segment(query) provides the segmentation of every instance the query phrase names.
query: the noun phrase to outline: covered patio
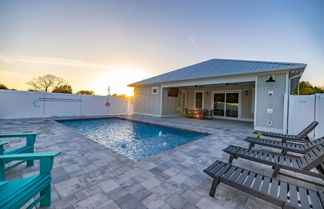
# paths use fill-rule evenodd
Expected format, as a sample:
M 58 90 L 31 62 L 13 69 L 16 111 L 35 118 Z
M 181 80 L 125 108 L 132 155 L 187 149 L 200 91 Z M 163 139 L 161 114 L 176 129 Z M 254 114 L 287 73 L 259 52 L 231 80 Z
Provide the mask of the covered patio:
M 253 122 L 254 121 L 255 103 L 255 81 L 246 82 L 224 83 L 205 85 L 196 85 L 164 88 L 163 102 L 162 115 L 165 116 L 179 115 L 191 118 L 204 119 L 218 119 Z M 175 99 L 171 98 L 175 96 Z

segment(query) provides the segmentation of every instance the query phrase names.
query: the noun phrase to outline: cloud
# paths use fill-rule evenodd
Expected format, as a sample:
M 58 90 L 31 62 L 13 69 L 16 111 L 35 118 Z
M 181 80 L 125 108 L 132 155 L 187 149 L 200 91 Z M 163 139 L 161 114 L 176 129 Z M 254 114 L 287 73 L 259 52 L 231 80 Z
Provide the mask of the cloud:
M 10 56 L 2 55 L 0 53 L 0 63 L 2 62 L 6 63 L 15 64 L 23 63 L 36 64 L 48 65 L 67 66 L 73 67 L 90 68 L 105 69 L 109 69 L 112 67 L 111 66 L 100 64 L 85 61 L 81 60 L 68 59 L 53 57 L 49 57 L 31 56 L 11 55 Z
M 197 45 L 195 37 L 191 36 L 189 36 L 189 41 L 191 46 L 196 49 L 199 49 L 198 45 Z

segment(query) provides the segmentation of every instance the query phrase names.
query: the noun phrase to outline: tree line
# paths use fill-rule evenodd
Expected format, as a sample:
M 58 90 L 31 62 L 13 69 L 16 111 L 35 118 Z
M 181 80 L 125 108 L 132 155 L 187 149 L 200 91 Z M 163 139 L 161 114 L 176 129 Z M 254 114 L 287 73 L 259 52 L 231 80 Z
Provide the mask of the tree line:
M 61 93 L 71 94 L 73 93 L 72 86 L 62 78 L 56 76 L 54 75 L 48 74 L 46 75 L 37 77 L 26 83 L 31 87 L 27 90 L 30 91 L 44 92 Z M 90 90 L 81 90 L 74 93 L 76 94 L 91 95 L 95 95 L 94 91 Z M 0 84 L 0 89 L 7 89 L 8 91 L 8 87 L 3 84 Z

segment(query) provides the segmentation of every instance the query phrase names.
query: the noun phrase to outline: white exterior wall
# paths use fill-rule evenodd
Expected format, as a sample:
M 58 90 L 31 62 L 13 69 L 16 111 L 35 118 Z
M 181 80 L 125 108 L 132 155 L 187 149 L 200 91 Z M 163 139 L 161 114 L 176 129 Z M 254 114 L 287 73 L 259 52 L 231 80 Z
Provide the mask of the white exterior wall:
M 127 114 L 131 114 L 130 101 L 128 98 L 99 96 L 64 94 L 55 93 L 35 92 L 22 91 L 0 90 L 0 119 L 11 118 L 47 117 L 56 116 L 77 116 L 104 115 Z M 108 108 L 105 104 L 108 98 L 110 105 Z
M 136 87 L 134 90 L 134 111 L 133 109 L 134 114 L 138 114 L 154 116 L 161 116 L 161 87 L 159 86 L 149 86 L 147 87 Z M 152 91 L 152 87 L 157 87 L 158 89 L 158 93 L 153 95 Z
M 173 116 L 177 116 L 180 114 L 178 110 L 180 107 L 180 95 L 179 93 L 178 97 L 169 97 L 168 94 L 168 88 L 164 88 L 163 90 L 162 107 L 162 117 Z
M 268 75 L 260 76 L 257 77 L 256 88 L 256 107 L 255 128 L 256 130 L 276 132 L 281 133 L 285 133 L 284 123 L 286 116 L 285 105 L 287 105 L 287 101 L 285 101 L 285 96 L 288 92 L 288 87 L 287 82 L 288 78 L 286 73 L 281 73 L 279 74 L 274 74 L 275 82 L 271 82 L 267 83 Z M 273 114 L 267 112 L 268 109 L 273 109 Z M 269 91 L 273 91 L 273 95 L 271 96 L 268 95 Z M 272 121 L 272 125 L 268 125 L 268 121 Z

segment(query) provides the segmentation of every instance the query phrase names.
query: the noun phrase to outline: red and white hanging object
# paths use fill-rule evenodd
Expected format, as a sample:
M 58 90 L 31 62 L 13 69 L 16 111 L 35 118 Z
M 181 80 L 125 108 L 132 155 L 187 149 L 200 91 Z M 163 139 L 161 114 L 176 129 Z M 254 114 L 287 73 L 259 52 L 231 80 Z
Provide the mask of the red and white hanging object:
M 109 107 L 110 105 L 109 99 L 107 97 L 105 104 L 106 107 Z

